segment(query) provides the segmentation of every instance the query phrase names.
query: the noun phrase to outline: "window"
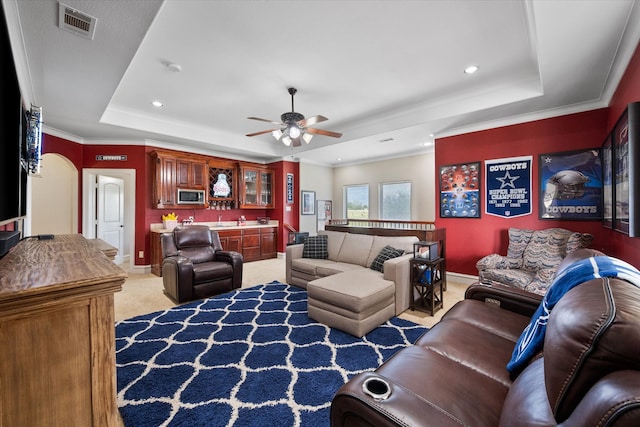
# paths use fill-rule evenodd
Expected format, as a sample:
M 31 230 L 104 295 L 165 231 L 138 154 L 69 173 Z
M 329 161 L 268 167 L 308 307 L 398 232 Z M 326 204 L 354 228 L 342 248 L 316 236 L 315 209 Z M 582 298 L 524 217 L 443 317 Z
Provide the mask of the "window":
M 344 205 L 346 209 L 346 219 L 369 219 L 369 191 L 368 184 L 364 184 L 362 185 L 352 185 L 344 187 Z
M 384 183 L 380 184 L 380 219 L 389 220 L 411 220 L 411 182 L 397 182 L 395 183 Z

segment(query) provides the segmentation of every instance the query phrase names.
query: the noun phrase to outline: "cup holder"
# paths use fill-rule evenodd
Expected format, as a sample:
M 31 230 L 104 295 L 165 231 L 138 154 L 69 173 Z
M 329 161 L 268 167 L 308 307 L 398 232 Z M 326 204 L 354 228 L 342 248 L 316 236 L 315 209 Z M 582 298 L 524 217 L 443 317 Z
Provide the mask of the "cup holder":
M 391 387 L 389 383 L 381 378 L 372 377 L 365 380 L 362 387 L 364 393 L 372 398 L 377 401 L 382 401 L 388 399 L 391 393 Z

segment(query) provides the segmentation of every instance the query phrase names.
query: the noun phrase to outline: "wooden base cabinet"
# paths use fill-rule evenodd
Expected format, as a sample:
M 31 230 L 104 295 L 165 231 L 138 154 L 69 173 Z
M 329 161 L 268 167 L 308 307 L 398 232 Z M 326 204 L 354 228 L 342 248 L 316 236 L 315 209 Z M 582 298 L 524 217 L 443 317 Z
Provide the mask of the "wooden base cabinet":
M 113 293 L 119 291 L 127 275 L 95 247 L 80 235 L 57 235 L 51 240 L 24 240 L 0 261 L 0 346 L 2 353 L 0 360 L 0 427 L 27 426 L 32 427 L 45 426 L 120 426 L 116 398 L 115 340 Z
M 218 231 L 219 236 L 223 249 L 227 251 L 233 251 L 242 253 L 242 230 L 224 230 L 222 231 Z

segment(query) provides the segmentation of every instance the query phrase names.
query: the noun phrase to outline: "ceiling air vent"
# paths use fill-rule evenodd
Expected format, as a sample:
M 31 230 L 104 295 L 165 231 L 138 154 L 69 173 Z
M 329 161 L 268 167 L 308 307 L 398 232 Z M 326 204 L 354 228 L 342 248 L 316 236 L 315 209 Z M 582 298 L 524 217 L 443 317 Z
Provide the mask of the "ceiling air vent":
M 64 30 L 88 39 L 93 39 L 97 22 L 96 18 L 79 11 L 69 6 L 59 3 L 59 27 Z

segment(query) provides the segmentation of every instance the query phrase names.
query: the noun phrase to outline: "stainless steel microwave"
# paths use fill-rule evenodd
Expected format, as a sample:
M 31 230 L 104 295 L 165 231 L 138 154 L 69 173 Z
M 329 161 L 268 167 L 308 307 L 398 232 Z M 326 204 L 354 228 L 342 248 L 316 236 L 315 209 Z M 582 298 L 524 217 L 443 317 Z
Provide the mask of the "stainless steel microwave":
M 205 204 L 205 190 L 187 189 L 177 188 L 177 204 Z

